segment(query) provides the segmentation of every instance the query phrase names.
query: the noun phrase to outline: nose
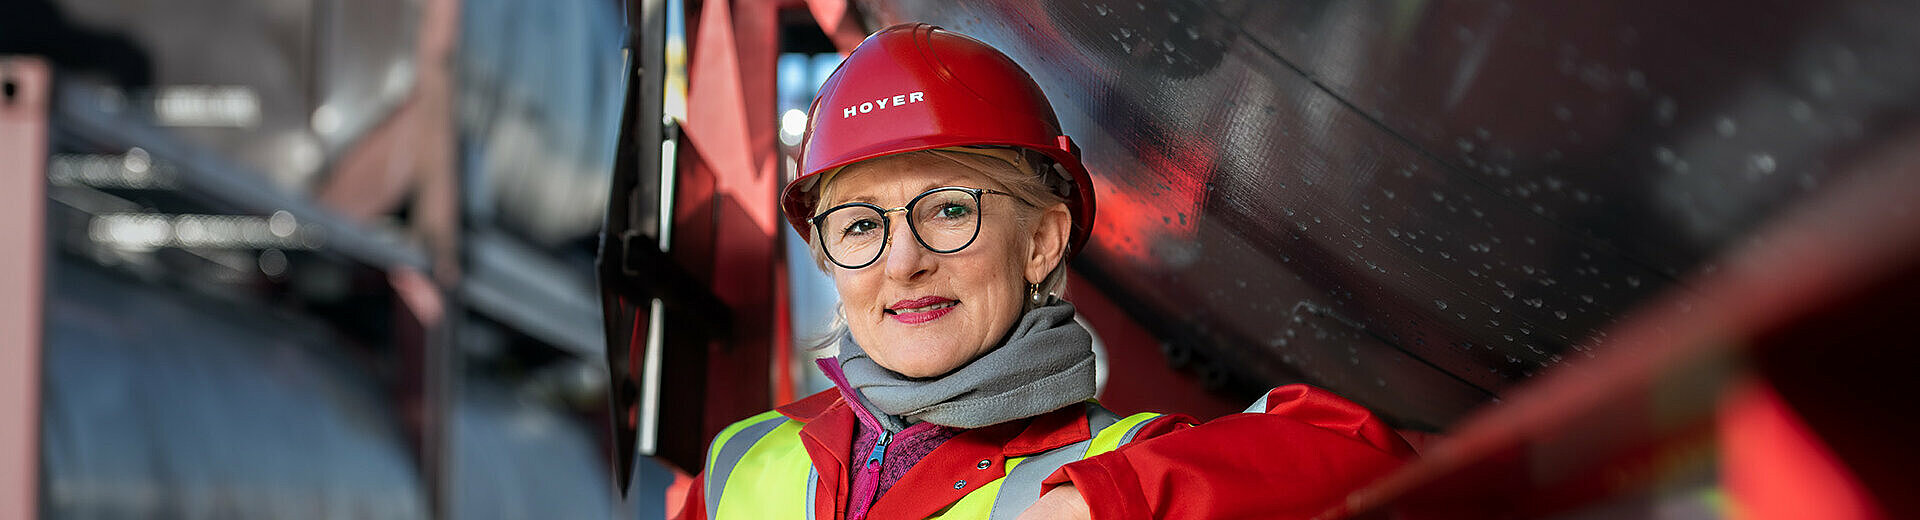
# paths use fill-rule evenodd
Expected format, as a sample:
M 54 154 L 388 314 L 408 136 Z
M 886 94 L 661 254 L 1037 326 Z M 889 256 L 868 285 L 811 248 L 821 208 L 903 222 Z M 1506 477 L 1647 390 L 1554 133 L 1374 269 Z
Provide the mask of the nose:
M 909 282 L 925 277 L 934 270 L 934 261 L 932 253 L 923 248 L 916 238 L 904 214 L 900 214 L 898 219 L 891 223 L 889 241 L 884 258 L 886 273 L 889 277 L 898 281 Z

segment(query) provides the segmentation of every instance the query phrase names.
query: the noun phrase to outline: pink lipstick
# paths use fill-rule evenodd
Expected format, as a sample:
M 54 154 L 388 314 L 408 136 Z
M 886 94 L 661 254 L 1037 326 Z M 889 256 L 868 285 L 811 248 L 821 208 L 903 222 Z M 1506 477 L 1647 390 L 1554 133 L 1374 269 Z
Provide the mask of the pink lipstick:
M 924 323 L 937 319 L 952 311 L 961 302 L 952 299 L 934 296 L 926 296 L 897 302 L 886 309 L 887 314 L 894 319 L 904 324 L 913 325 Z

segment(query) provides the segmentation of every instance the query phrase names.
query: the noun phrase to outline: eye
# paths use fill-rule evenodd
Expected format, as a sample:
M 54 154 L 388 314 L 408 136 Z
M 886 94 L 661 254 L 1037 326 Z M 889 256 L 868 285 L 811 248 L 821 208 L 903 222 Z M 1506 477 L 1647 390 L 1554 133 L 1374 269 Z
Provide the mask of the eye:
M 937 214 L 940 218 L 951 219 L 959 219 L 968 217 L 973 214 L 972 208 L 962 204 L 956 203 L 949 203 L 941 206 L 937 210 Z
M 842 236 L 858 236 L 870 233 L 880 227 L 876 221 L 869 219 L 859 219 L 849 223 L 842 229 Z

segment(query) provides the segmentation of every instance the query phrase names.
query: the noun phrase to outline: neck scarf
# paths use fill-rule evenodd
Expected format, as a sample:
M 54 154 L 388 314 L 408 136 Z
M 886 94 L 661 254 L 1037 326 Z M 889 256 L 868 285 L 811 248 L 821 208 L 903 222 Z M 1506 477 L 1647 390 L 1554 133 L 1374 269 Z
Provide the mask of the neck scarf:
M 841 337 L 838 357 L 849 385 L 858 390 L 872 409 L 913 422 L 923 421 L 950 427 L 975 428 L 1038 415 L 1093 397 L 1095 389 L 1094 363 L 1090 334 L 1073 320 L 1074 308 L 1069 302 L 1059 301 L 1027 312 L 1015 326 L 1001 346 L 947 374 L 925 379 L 910 378 L 876 364 L 847 332 Z

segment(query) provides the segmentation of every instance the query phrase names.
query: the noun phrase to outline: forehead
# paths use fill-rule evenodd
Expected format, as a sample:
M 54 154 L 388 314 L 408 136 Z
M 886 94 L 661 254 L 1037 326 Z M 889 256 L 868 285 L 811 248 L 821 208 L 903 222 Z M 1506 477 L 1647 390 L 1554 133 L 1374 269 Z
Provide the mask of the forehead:
M 845 202 L 860 201 L 867 202 L 894 199 L 905 200 L 926 190 L 939 187 L 954 186 L 995 189 L 1004 188 L 990 176 L 972 167 L 932 153 L 910 153 L 881 157 L 849 165 L 831 178 L 821 190 L 820 206 L 825 207 Z

